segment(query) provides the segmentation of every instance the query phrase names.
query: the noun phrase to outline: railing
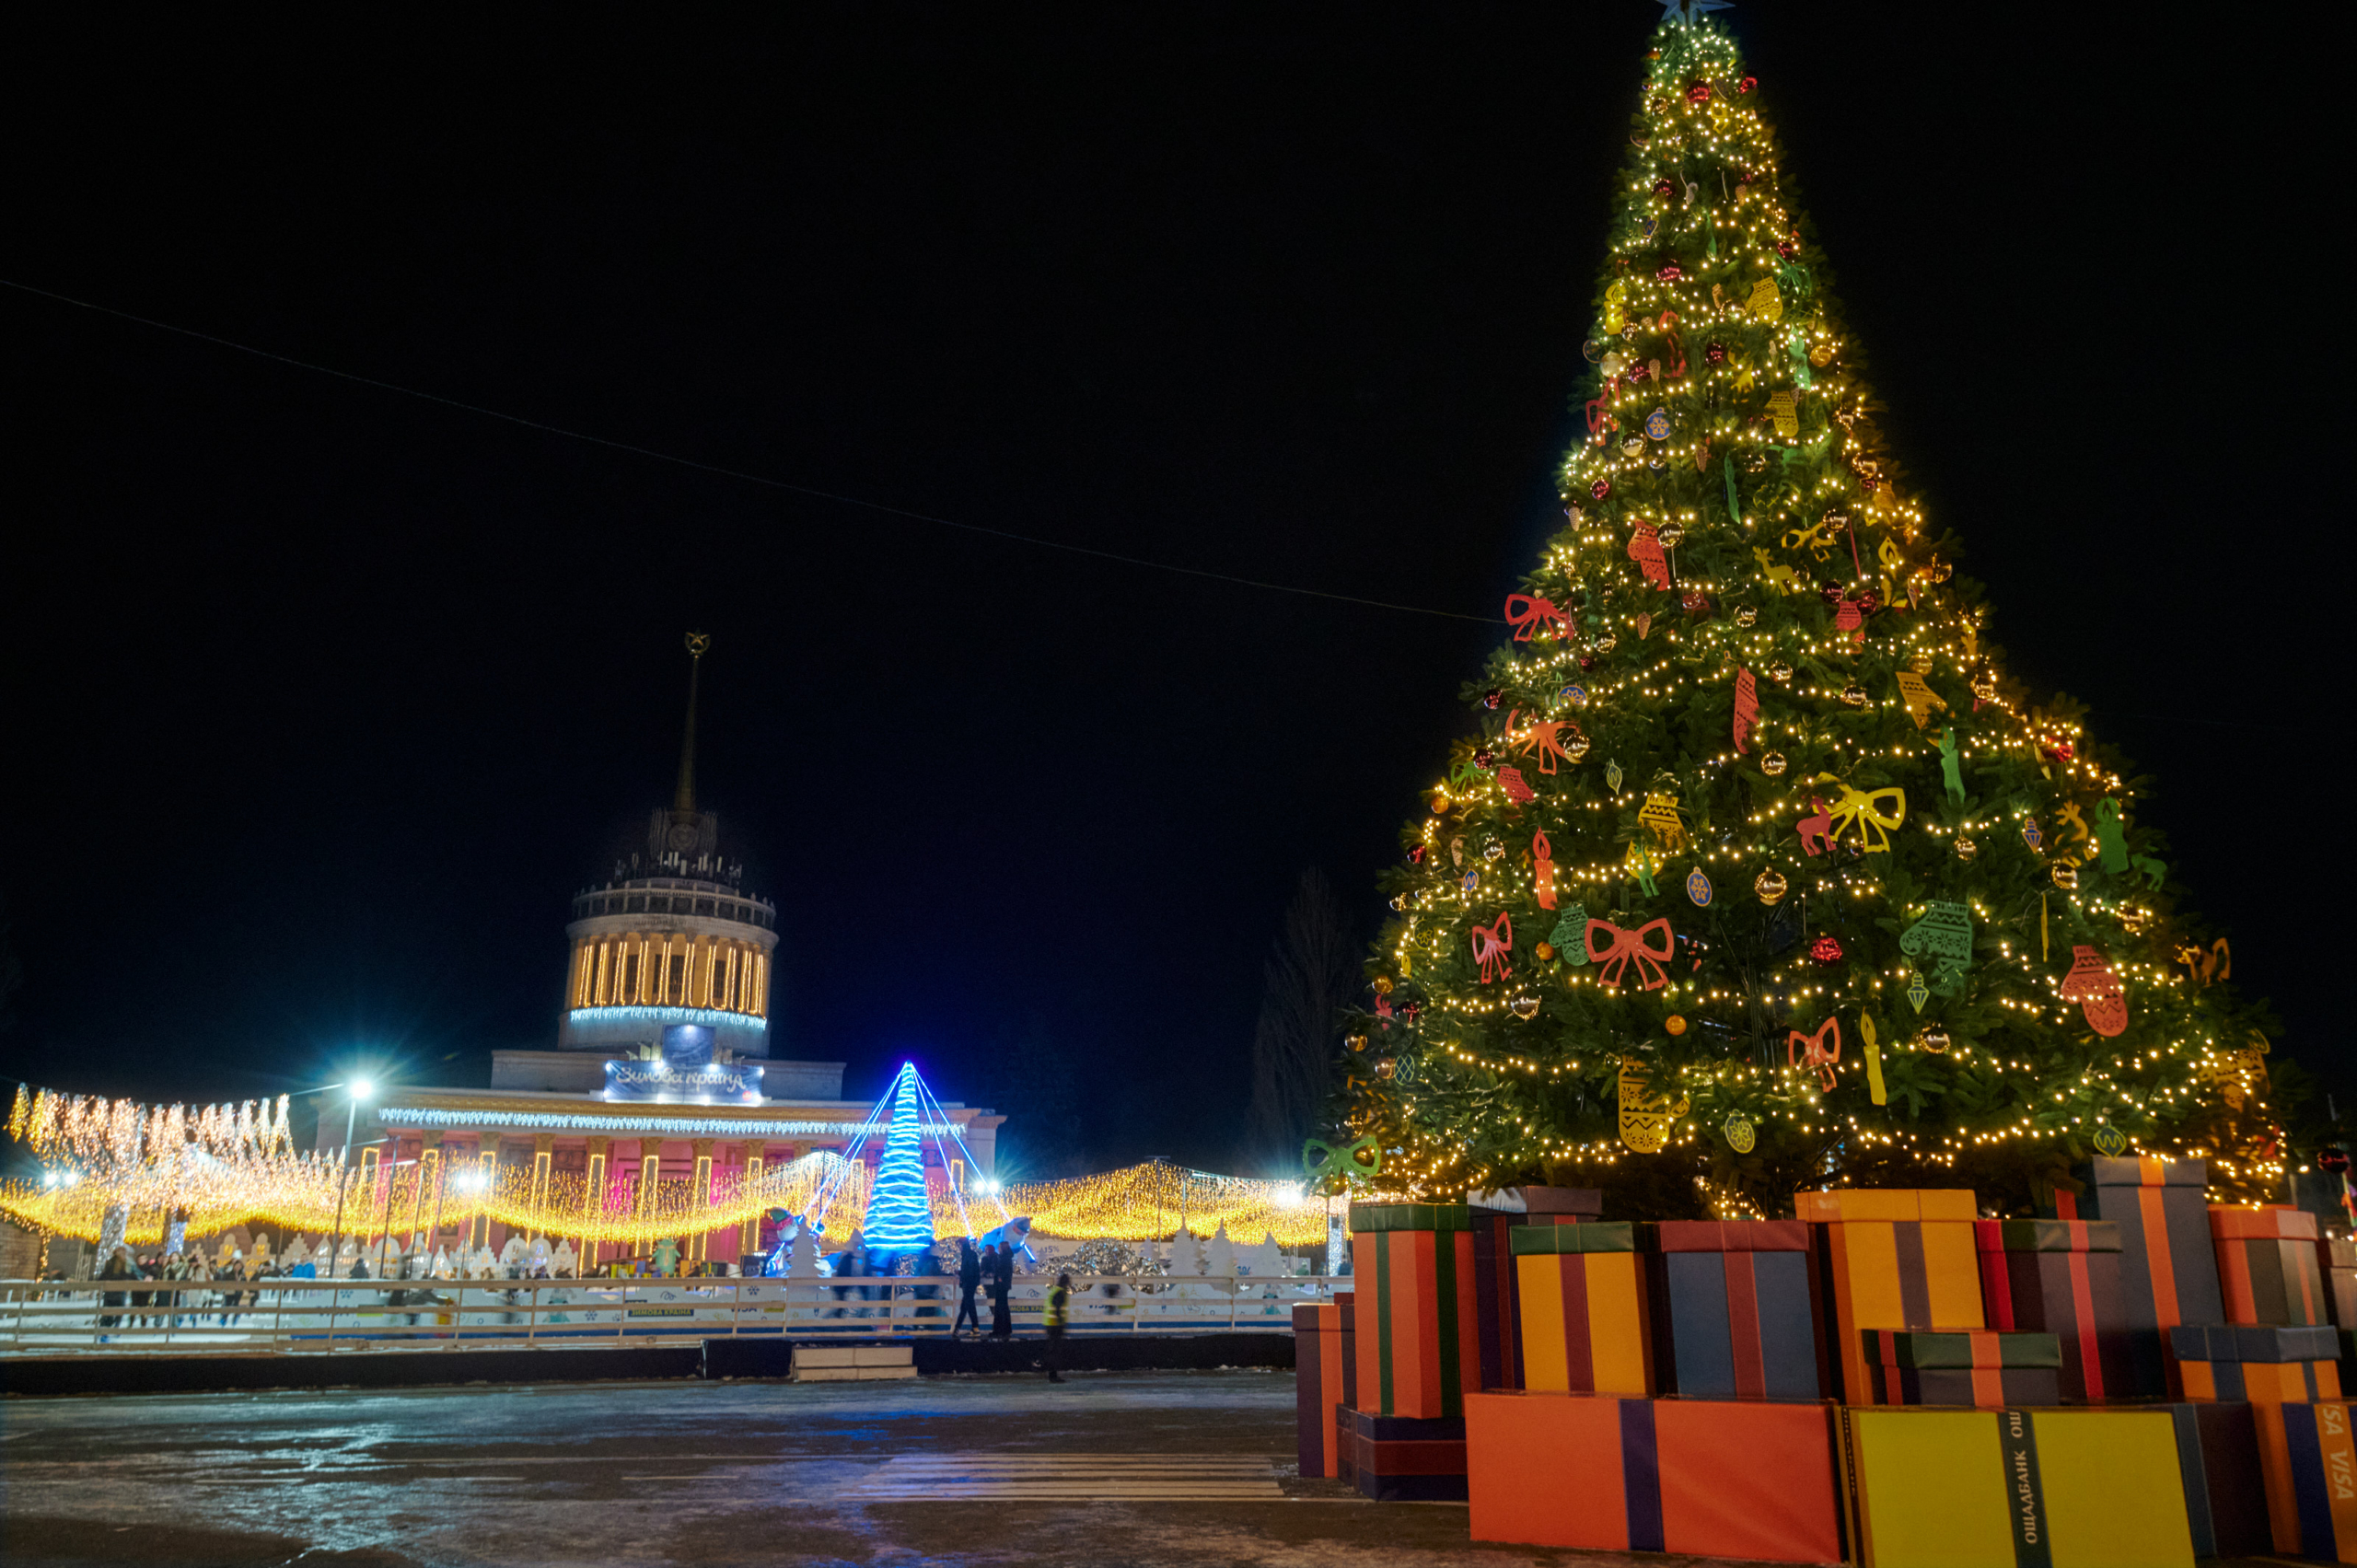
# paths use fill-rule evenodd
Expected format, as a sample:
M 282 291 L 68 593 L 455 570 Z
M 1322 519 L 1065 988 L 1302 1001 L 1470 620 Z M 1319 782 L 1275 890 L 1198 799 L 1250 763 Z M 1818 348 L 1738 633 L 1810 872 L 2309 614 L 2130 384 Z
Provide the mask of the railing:
M 0 1353 L 22 1354 L 299 1352 L 558 1348 L 686 1343 L 718 1337 L 946 1338 L 958 1307 L 955 1278 L 867 1276 L 835 1279 L 420 1280 L 381 1281 L 264 1279 L 247 1282 L 0 1282 Z M 1067 1330 L 1075 1336 L 1249 1330 L 1291 1333 L 1293 1307 L 1329 1299 L 1350 1281 L 1316 1276 L 1233 1277 L 1074 1275 Z M 1016 1331 L 1037 1333 L 1052 1274 L 1018 1276 L 1007 1302 Z M 977 1293 L 983 1333 L 991 1328 L 991 1302 Z

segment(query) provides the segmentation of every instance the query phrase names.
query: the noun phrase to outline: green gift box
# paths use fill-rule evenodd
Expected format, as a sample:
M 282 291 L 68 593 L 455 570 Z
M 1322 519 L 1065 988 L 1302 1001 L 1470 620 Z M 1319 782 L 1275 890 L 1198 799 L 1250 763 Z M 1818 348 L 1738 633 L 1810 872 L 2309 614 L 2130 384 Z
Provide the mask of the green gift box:
M 1993 1222 L 1981 1222 L 1984 1227 L 1993 1225 L 2000 1243 L 1998 1250 L 2041 1252 L 2119 1252 L 2124 1245 L 2119 1222 L 2042 1219 L 2011 1219 Z
M 1946 1369 L 1981 1367 L 2059 1369 L 2063 1365 L 2060 1337 L 2054 1333 L 1991 1331 L 1958 1332 L 1869 1330 L 1869 1345 L 1885 1364 L 1910 1369 Z
M 1425 1204 L 1422 1203 L 1374 1204 L 1353 1203 L 1349 1209 L 1349 1228 L 1354 1234 L 1411 1231 L 1472 1231 L 1474 1223 L 1469 1206 L 1462 1204 Z
M 1511 1228 L 1509 1238 L 1511 1255 L 1525 1256 L 1621 1252 L 1636 1251 L 1635 1225 L 1631 1222 L 1599 1222 L 1574 1225 L 1517 1226 Z

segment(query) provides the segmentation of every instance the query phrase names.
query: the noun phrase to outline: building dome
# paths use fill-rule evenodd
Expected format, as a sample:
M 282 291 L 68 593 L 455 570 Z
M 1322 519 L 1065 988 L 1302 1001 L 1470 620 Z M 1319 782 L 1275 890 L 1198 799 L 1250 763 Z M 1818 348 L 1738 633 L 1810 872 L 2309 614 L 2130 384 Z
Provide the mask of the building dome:
M 691 689 L 678 782 L 671 807 L 651 812 L 644 847 L 615 858 L 610 877 L 575 895 L 567 934 L 571 954 L 559 1049 L 606 1052 L 657 1040 L 667 1024 L 709 1028 L 714 1048 L 739 1057 L 770 1056 L 769 1008 L 772 960 L 776 942 L 774 903 L 743 891 L 743 865 L 722 855 L 717 815 L 697 809 L 694 788 L 696 700 L 701 660 L 710 640 L 691 634 Z

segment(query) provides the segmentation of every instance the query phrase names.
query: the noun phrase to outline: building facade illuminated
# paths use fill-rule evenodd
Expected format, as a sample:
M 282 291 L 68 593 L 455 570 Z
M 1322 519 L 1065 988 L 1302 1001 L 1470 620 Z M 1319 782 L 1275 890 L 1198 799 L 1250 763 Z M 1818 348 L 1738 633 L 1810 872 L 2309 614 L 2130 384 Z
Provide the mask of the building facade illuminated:
M 746 889 L 743 864 L 724 854 L 718 817 L 696 802 L 696 703 L 706 638 L 690 636 L 691 688 L 678 779 L 670 807 L 651 812 L 646 837 L 571 900 L 562 1008 L 552 1050 L 495 1050 L 489 1088 L 392 1088 L 370 1113 L 382 1140 L 360 1152 L 364 1167 L 390 1160 L 435 1167 L 440 1179 L 489 1167 L 529 1166 L 535 1189 L 563 1174 L 607 1207 L 632 1211 L 646 1183 L 684 1177 L 696 1193 L 731 1192 L 760 1173 L 819 1150 L 842 1150 L 854 1141 L 870 1104 L 841 1098 L 844 1063 L 773 1056 L 774 962 L 778 942 L 774 902 Z M 995 1130 L 1005 1119 L 984 1108 L 941 1105 L 980 1168 L 939 1173 L 959 1184 L 993 1174 Z M 683 1260 L 737 1260 L 757 1239 L 752 1224 L 679 1237 Z M 485 1220 L 470 1237 L 441 1237 L 441 1245 L 505 1247 L 505 1227 Z M 630 1249 L 611 1245 L 583 1260 L 586 1266 L 621 1256 Z

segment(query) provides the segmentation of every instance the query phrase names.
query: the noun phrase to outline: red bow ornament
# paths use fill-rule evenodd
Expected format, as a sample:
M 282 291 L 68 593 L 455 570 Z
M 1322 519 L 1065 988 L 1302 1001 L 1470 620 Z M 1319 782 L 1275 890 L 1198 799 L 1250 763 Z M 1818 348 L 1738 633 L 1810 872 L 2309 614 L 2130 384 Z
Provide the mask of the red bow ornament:
M 1534 886 L 1538 903 L 1542 909 L 1552 910 L 1558 906 L 1554 880 L 1555 869 L 1551 855 L 1551 844 L 1542 830 L 1535 834 L 1532 844 L 1534 859 Z
M 1471 929 L 1470 941 L 1473 953 L 1480 968 L 1481 983 L 1489 983 L 1512 973 L 1505 956 L 1513 947 L 1512 932 L 1509 913 L 1502 911 L 1492 925 L 1486 927 L 1477 924 Z
M 1566 615 L 1550 600 L 1542 597 L 1512 594 L 1507 597 L 1504 606 L 1505 619 L 1516 628 L 1514 641 L 1530 641 L 1541 628 L 1552 627 L 1559 636 L 1568 634 L 1570 629 Z
M 2123 1033 L 2128 1024 L 2124 985 L 2099 949 L 2091 946 L 2073 946 L 2073 964 L 2062 981 L 2059 993 L 2063 999 L 2080 1001 L 2086 1022 L 2099 1034 L 2110 1039 Z
M 1840 1055 L 1841 1039 L 1837 1016 L 1829 1016 L 1813 1036 L 1796 1030 L 1790 1031 L 1788 1038 L 1788 1065 L 1814 1067 L 1820 1073 L 1823 1089 L 1829 1094 L 1837 1085 L 1835 1065 Z
M 1598 976 L 1600 983 L 1618 986 L 1631 962 L 1636 964 L 1643 990 L 1661 989 L 1666 982 L 1666 964 L 1675 954 L 1675 939 L 1667 919 L 1659 917 L 1634 930 L 1625 930 L 1601 919 L 1590 918 L 1585 929 L 1584 942 L 1590 961 L 1604 966 Z M 1599 933 L 1607 938 L 1606 945 L 1598 947 Z

